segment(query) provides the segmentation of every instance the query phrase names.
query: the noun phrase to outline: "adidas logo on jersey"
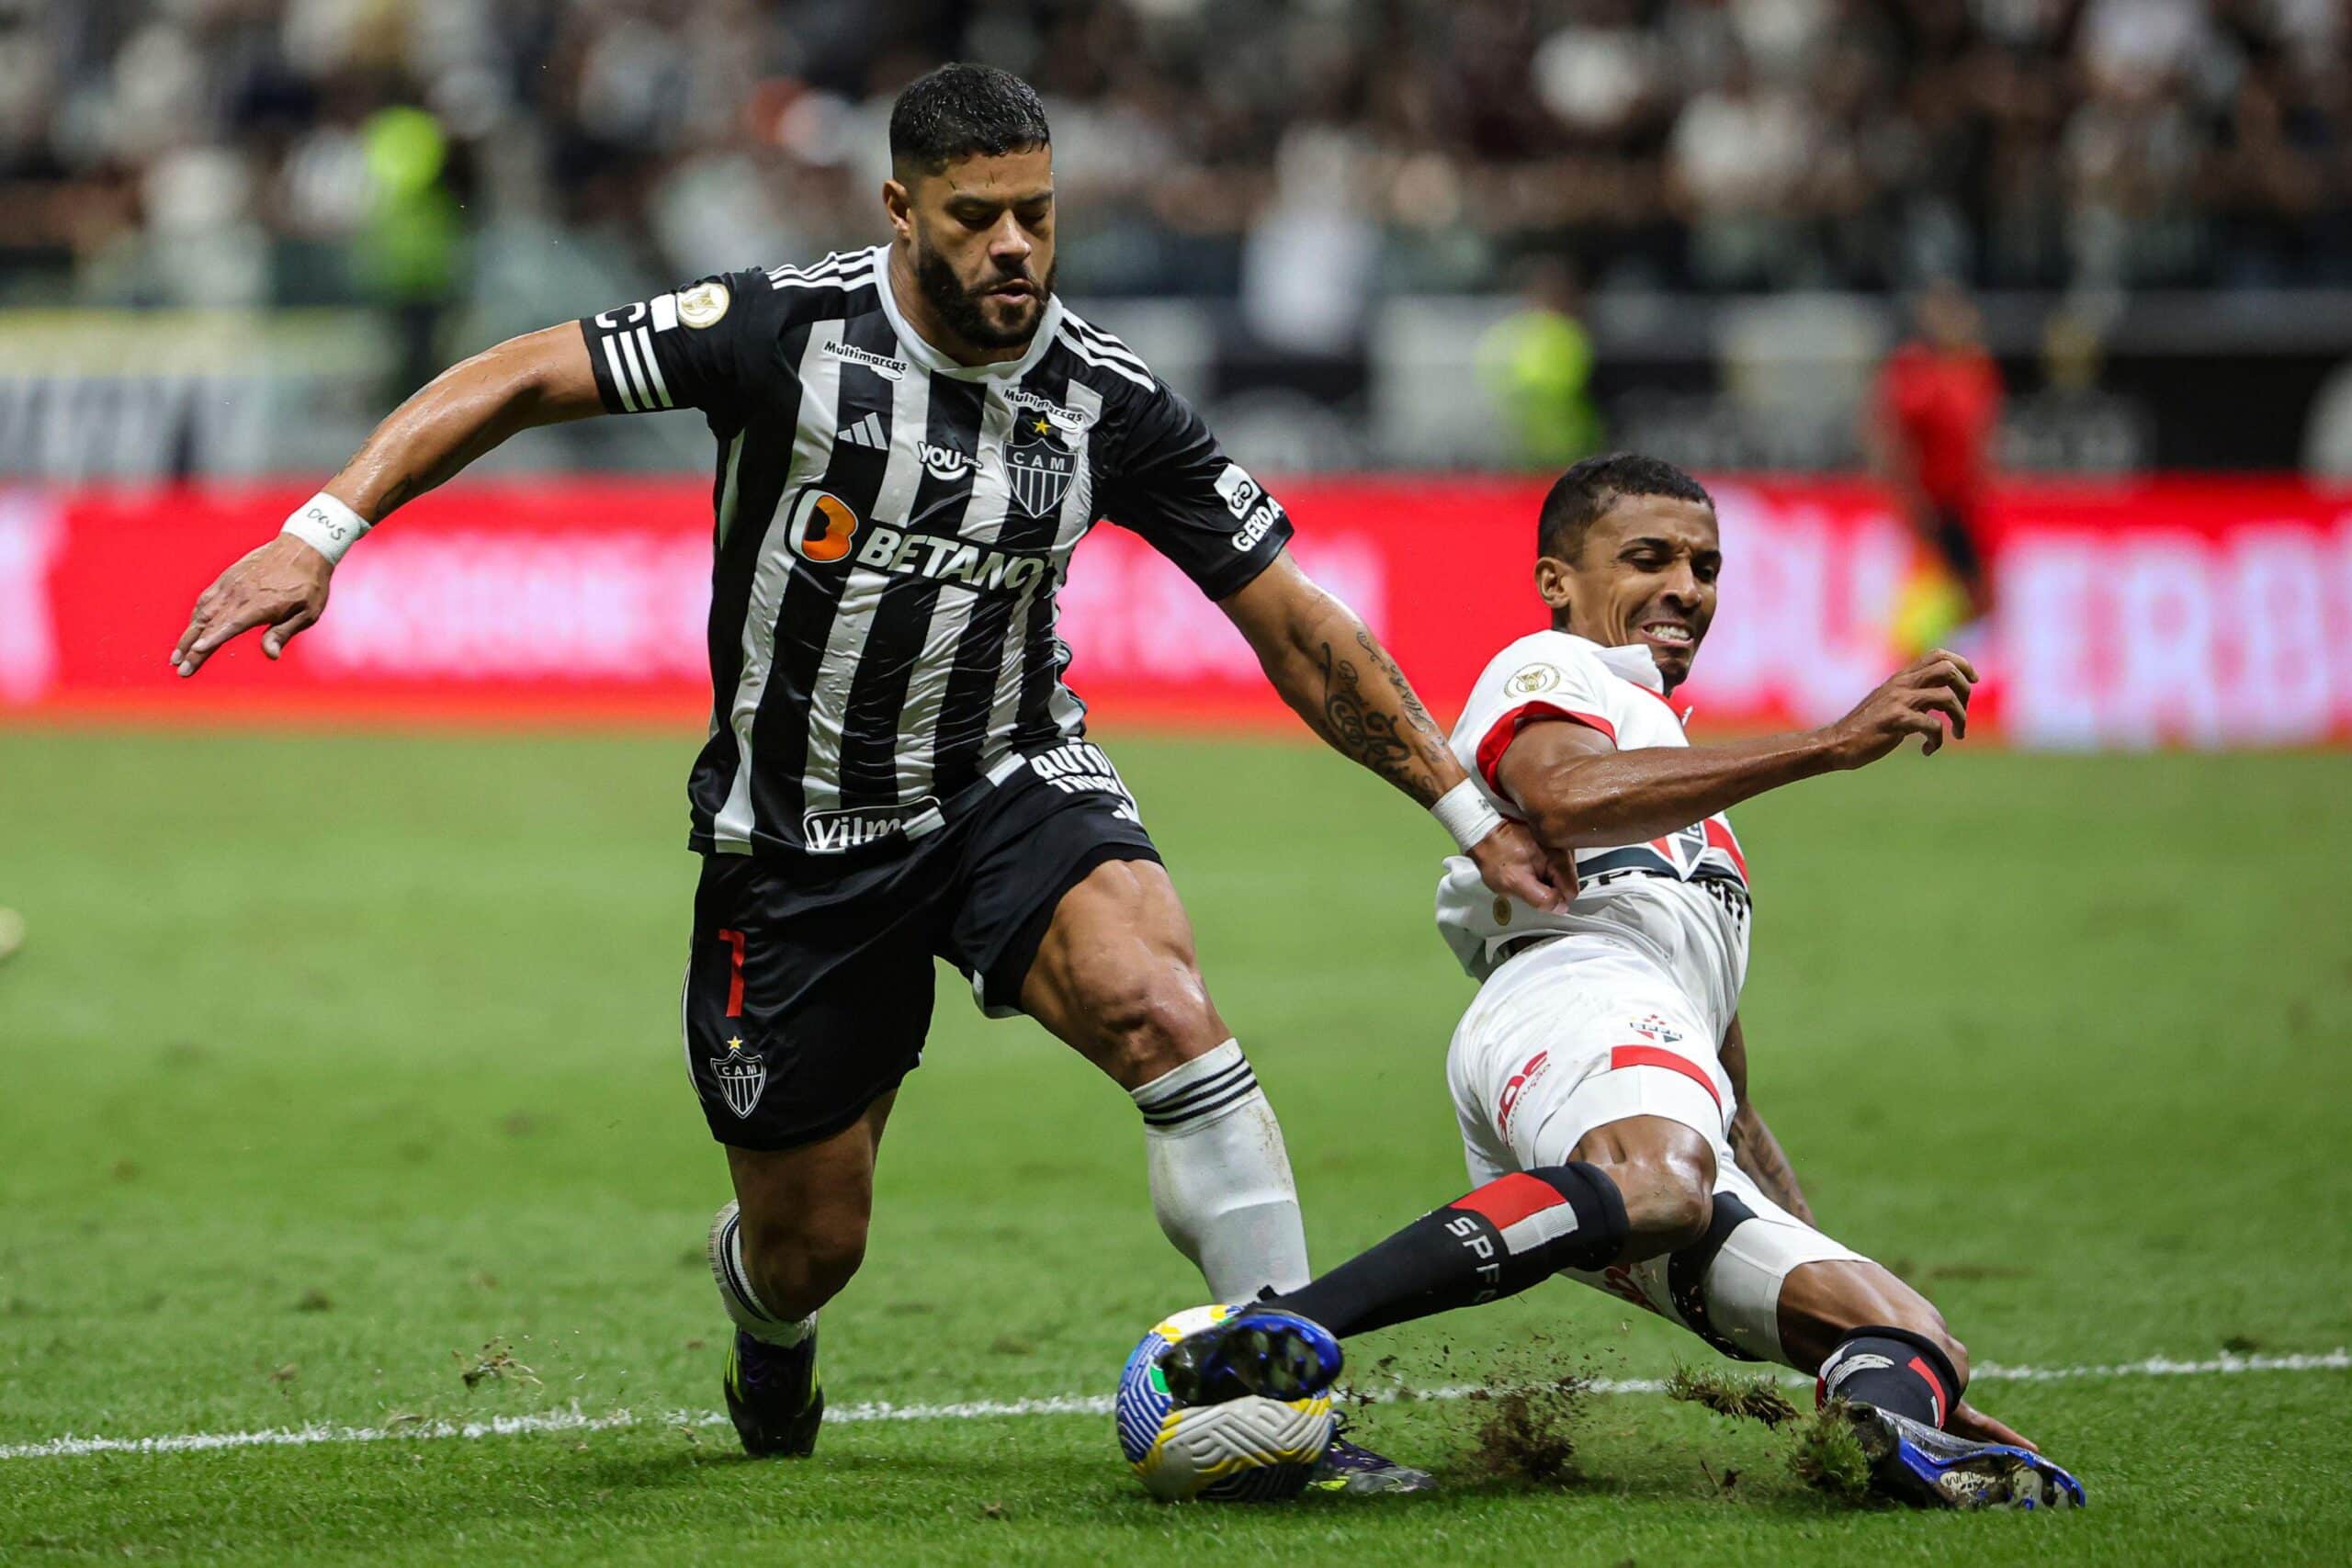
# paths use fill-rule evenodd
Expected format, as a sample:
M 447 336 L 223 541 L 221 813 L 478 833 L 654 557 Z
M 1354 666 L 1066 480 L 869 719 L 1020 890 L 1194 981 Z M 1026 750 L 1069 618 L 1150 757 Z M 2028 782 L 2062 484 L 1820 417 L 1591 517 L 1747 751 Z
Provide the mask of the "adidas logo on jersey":
M 888 450 L 889 443 L 878 413 L 870 412 L 862 418 L 842 429 L 840 434 L 840 439 L 853 445 L 877 450 Z

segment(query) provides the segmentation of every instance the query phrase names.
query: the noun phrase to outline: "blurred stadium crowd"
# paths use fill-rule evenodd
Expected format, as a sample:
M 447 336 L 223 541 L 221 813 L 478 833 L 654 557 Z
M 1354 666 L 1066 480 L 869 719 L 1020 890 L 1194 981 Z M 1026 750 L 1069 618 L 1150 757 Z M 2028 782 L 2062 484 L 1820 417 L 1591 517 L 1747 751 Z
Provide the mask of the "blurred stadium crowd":
M 551 272 L 591 299 L 729 265 L 804 257 L 875 238 L 888 97 L 910 76 L 945 56 L 981 57 L 1030 74 L 1052 103 L 1066 207 L 1065 274 L 1086 293 L 1223 297 L 1302 339 L 1356 318 L 1368 296 L 1515 288 L 1530 256 L 1567 256 L 1592 292 L 1898 288 L 1939 273 L 1997 288 L 2266 287 L 2352 283 L 2352 35 L 2338 0 L 0 0 L 0 303 L 437 305 L 545 291 Z

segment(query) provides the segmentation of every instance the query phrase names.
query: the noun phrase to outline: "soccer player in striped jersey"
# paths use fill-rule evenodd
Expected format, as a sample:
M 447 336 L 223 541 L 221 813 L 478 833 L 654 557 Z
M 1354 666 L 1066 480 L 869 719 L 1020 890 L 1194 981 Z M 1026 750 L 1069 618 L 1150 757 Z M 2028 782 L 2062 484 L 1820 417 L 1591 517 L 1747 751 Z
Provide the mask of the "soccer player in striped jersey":
M 2071 1506 L 2082 1489 L 2021 1437 L 1966 1404 L 1967 1355 L 1932 1304 L 1901 1279 L 1817 1231 L 1792 1168 L 1750 1097 L 1738 1001 L 1747 970 L 1750 910 L 1747 861 L 1724 813 L 1747 798 L 1820 773 L 1877 762 L 1916 734 L 1930 754 L 1964 731 L 1973 671 L 1960 656 L 1933 651 L 1895 674 L 1840 721 L 1812 732 L 1694 750 L 1667 698 L 1688 673 L 1713 615 L 1722 555 L 1712 498 L 1690 477 L 1658 460 L 1619 454 L 1577 463 L 1555 484 L 1538 518 L 1535 581 L 1553 626 L 1505 646 L 1476 683 L 1452 744 L 1497 804 L 1575 864 L 1576 901 L 1558 911 L 1492 898 L 1464 862 L 1450 863 L 1436 900 L 1441 932 L 1480 989 L 1453 1035 L 1447 1071 L 1475 1189 L 1300 1290 L 1281 1293 L 1172 1347 L 1161 1364 L 1171 1392 L 1191 1404 L 1261 1390 L 1284 1398 L 1319 1392 L 1340 1369 L 1337 1338 L 1510 1295 L 1562 1272 L 1680 1324 L 1722 1353 L 1815 1371 L 1871 1460 L 1873 1483 L 1902 1500 L 1927 1506 Z
M 1285 512 L 1132 351 L 1056 298 L 1051 136 L 1036 94 L 1005 72 L 956 64 L 911 84 L 893 107 L 887 243 L 802 266 L 734 272 L 500 344 L 443 374 L 394 412 L 329 486 L 203 594 L 172 659 L 187 677 L 232 636 L 258 627 L 270 658 L 323 611 L 334 561 L 383 516 L 524 428 L 596 415 L 698 410 L 715 436 L 711 729 L 689 782 L 692 847 L 703 856 L 683 1007 L 687 1062 L 736 1191 L 709 1236 L 714 1280 L 738 1329 L 725 1391 L 752 1452 L 808 1453 L 820 1418 L 814 1320 L 863 1258 L 877 1146 L 899 1082 L 916 1064 L 929 1021 L 934 955 L 963 968 L 985 1009 L 1029 1013 L 1127 1089 L 1142 1114 L 1155 1214 L 1223 1299 L 1304 1284 L 1309 1273 L 1293 1182 L 1276 1119 L 1197 970 L 1187 918 L 1115 765 L 1086 735 L 1055 601 L 1079 540 L 1102 517 L 1134 529 L 1184 570 L 1250 641 L 1272 683 L 1320 737 L 1436 814 L 1498 894 L 1544 907 L 1560 899 L 1532 837 L 1492 809 L 1368 628 L 1292 561 Z M 1400 1478 L 1367 1461 L 1358 1479 Z

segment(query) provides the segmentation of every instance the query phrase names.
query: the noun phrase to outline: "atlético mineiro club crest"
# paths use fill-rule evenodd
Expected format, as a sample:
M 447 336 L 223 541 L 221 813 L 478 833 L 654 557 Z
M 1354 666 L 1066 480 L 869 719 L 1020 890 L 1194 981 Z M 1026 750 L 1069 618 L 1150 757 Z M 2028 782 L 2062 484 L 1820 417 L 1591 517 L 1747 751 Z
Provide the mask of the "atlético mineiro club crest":
M 759 1057 L 744 1054 L 744 1042 L 738 1036 L 727 1041 L 728 1052 L 724 1057 L 708 1059 L 727 1106 L 740 1119 L 748 1119 L 761 1099 L 768 1075 L 765 1065 Z
M 1003 452 L 1003 462 L 1015 503 L 1031 515 L 1042 517 L 1058 508 L 1075 475 L 1078 457 L 1056 424 L 1041 412 L 1028 411 L 1020 413 Z

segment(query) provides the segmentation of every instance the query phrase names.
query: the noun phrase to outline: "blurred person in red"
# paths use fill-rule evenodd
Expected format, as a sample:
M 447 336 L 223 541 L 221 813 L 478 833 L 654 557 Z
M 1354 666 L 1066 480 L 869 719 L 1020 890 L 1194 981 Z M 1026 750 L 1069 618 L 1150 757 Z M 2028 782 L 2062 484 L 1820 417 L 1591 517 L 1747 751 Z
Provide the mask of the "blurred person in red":
M 1906 653 L 1946 642 L 1956 629 L 1981 617 L 1992 608 L 1991 583 L 1982 551 L 1982 513 L 1993 484 L 1992 444 L 1997 430 L 2004 393 L 1996 366 L 1982 343 L 1977 309 L 1957 283 L 1939 277 L 1914 302 L 1916 333 L 1889 355 L 1864 412 L 1862 440 L 1875 474 L 1888 486 L 1932 563 L 1906 584 L 1896 616 L 1895 637 Z

